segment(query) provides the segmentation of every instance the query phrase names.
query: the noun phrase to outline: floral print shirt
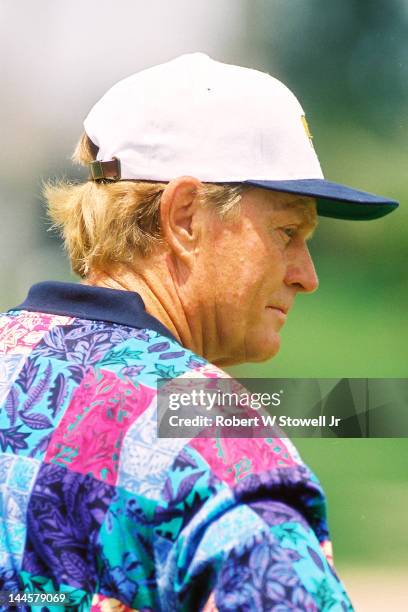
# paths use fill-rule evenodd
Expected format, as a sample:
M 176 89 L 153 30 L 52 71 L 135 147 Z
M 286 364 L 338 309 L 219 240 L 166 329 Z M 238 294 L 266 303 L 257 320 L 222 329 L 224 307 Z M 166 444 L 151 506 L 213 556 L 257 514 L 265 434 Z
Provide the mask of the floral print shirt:
M 157 378 L 174 378 L 194 372 L 204 376 L 227 376 L 222 371 L 180 345 L 164 326 L 145 311 L 142 299 L 135 293 L 67 283 L 47 282 L 34 285 L 24 303 L 0 317 L 0 591 L 10 593 L 65 594 L 65 610 L 80 611 L 256 611 L 347 611 L 353 608 L 332 566 L 323 492 L 314 474 L 303 463 L 287 438 L 192 438 L 157 438 Z M 53 610 L 57 608 L 33 602 L 21 596 L 19 610 Z

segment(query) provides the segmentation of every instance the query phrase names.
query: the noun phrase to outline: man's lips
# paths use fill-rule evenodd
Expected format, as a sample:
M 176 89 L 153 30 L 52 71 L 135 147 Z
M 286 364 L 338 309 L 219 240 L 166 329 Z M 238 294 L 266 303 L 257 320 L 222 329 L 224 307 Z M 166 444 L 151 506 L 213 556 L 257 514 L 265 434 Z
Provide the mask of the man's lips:
M 290 307 L 288 306 L 284 306 L 268 305 L 267 308 L 279 311 L 286 316 L 288 314 Z

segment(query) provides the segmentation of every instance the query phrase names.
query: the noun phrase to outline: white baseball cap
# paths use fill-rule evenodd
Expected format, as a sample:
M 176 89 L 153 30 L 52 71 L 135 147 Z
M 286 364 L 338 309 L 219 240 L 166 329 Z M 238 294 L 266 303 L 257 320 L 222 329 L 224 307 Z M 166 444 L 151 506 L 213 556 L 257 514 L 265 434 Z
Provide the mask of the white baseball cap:
M 372 219 L 386 215 L 399 205 L 396 201 L 357 190 L 325 180 L 314 148 L 303 109 L 294 94 L 281 82 L 268 74 L 255 70 L 215 61 L 203 53 L 192 53 L 139 72 L 115 84 L 93 107 L 84 122 L 85 131 L 98 150 L 97 161 L 90 164 L 93 179 L 168 181 L 179 176 L 190 175 L 204 182 L 219 183 L 244 183 L 271 190 L 297 194 L 316 198 L 319 215 L 347 219 Z

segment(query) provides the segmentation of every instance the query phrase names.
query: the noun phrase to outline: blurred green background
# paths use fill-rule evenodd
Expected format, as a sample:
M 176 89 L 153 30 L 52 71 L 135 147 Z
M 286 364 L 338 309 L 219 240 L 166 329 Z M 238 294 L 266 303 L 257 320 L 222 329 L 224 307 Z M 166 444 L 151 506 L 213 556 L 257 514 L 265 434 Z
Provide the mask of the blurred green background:
M 181 0 L 146 2 L 122 0 L 114 6 L 107 0 L 78 1 L 47 0 L 34 4 L 24 0 L 18 3 L 0 2 L 0 47 L 3 59 L 0 78 L 3 113 L 3 159 L 0 169 L 0 201 L 2 220 L 0 227 L 1 284 L 0 307 L 6 309 L 21 301 L 31 283 L 48 278 L 72 279 L 58 239 L 48 232 L 40 191 L 42 178 L 65 175 L 78 180 L 82 176 L 70 165 L 69 157 L 82 130 L 81 124 L 90 107 L 111 84 L 133 72 L 186 52 L 201 50 L 222 61 L 258 68 L 282 79 L 301 98 L 326 178 L 401 200 L 400 210 L 382 220 L 355 223 L 323 219 L 311 247 L 320 279 L 320 290 L 312 296 L 300 296 L 283 332 L 281 353 L 269 363 L 231 368 L 231 372 L 247 377 L 408 377 L 408 271 L 408 3 L 404 0 L 307 0 L 222 0 L 215 2 Z M 299 449 L 323 482 L 329 499 L 329 515 L 338 567 L 357 565 L 394 569 L 408 566 L 408 529 L 405 511 L 408 505 L 408 440 L 325 440 L 297 440 Z

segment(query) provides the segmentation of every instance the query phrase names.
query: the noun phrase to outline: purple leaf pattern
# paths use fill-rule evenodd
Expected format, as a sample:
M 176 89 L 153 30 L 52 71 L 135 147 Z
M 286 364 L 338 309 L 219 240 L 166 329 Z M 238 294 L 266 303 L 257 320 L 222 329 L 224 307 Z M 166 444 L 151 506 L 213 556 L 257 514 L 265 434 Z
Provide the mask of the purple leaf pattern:
M 206 472 L 201 471 L 191 474 L 190 476 L 186 476 L 182 481 L 177 491 L 176 495 L 172 501 L 173 504 L 176 505 L 185 500 L 191 492 L 197 480 Z
M 62 551 L 60 558 L 64 569 L 67 575 L 71 576 L 78 584 L 83 580 L 83 576 L 87 574 L 87 566 L 86 561 L 82 559 L 80 555 L 69 551 Z
M 193 369 L 193 370 L 202 367 L 206 364 L 205 360 L 197 356 L 191 356 L 188 361 L 187 364 L 188 368 Z
M 169 504 L 172 502 L 173 496 L 174 495 L 171 480 L 170 478 L 167 478 L 165 485 L 162 492 L 162 496 L 165 501 Z
M 33 387 L 28 390 L 28 396 L 22 408 L 23 412 L 28 412 L 34 407 L 36 403 L 39 403 L 49 387 L 51 378 L 52 370 L 51 362 L 49 362 L 45 371 L 42 379 Z
M 167 340 L 166 342 L 161 342 L 153 344 L 148 347 L 148 351 L 149 353 L 156 352 L 162 353 L 170 348 L 170 344 Z
M 178 455 L 174 463 L 174 469 L 176 470 L 178 469 L 183 470 L 189 468 L 196 468 L 198 467 L 195 459 L 188 453 L 186 449 L 182 449 Z
M 215 600 L 219 612 L 242 610 L 292 610 L 298 612 L 318 612 L 319 608 L 310 593 L 306 590 L 292 564 L 275 562 L 276 549 L 281 548 L 279 542 L 267 537 L 256 537 L 249 541 L 247 546 L 240 552 L 233 550 L 228 557 L 219 575 L 215 593 Z
M 23 561 L 23 569 L 35 575 L 45 562 L 50 567 L 56 580 L 90 592 L 96 587 L 96 558 L 90 559 L 87 549 L 96 536 L 114 494 L 114 488 L 93 478 L 69 471 L 62 467 L 51 464 L 43 464 L 40 468 L 27 512 L 27 536 L 26 551 Z
M 25 363 L 21 370 L 16 382 L 21 388 L 24 393 L 28 393 L 28 392 L 32 385 L 34 380 L 36 377 L 40 366 L 35 359 L 29 358 Z
M 252 502 L 248 505 L 270 526 L 274 526 L 289 522 L 298 523 L 302 524 L 307 529 L 309 526 L 303 515 L 288 505 L 271 499 L 259 500 L 261 501 Z
M 76 319 L 74 323 L 68 326 L 57 326 L 51 329 L 33 351 L 35 355 L 39 354 L 43 357 L 50 356 L 69 362 L 73 365 L 87 366 L 92 365 L 103 359 L 104 355 L 110 351 L 117 342 L 122 342 L 136 333 L 132 328 L 110 325 L 103 322 L 94 322 Z
M 20 418 L 26 426 L 27 425 L 30 429 L 36 430 L 39 429 L 46 429 L 52 427 L 52 423 L 47 416 L 40 413 L 32 413 L 28 414 L 21 411 L 19 414 Z
M 19 450 L 29 448 L 26 440 L 31 434 L 19 431 L 21 427 L 21 425 L 18 426 L 9 428 L 10 429 L 0 429 L 0 447 L 3 452 L 6 452 L 8 448 L 16 454 Z
M 159 359 L 164 360 L 177 359 L 181 357 L 185 354 L 185 351 L 174 351 L 172 352 L 167 352 L 159 355 Z
M 81 383 L 82 379 L 85 377 L 87 369 L 85 366 L 77 365 L 72 365 L 67 368 L 68 372 L 70 373 L 70 377 L 72 378 L 74 382 L 78 384 Z
M 5 406 L 6 410 L 9 420 L 10 426 L 14 426 L 16 421 L 17 415 L 18 405 L 19 399 L 18 394 L 19 394 L 17 386 L 13 386 L 10 390 L 9 394 L 7 397 Z
M 52 432 L 49 432 L 49 433 L 43 436 L 40 440 L 33 448 L 30 452 L 29 455 L 31 457 L 35 457 L 37 453 L 40 453 L 45 454 L 46 451 L 48 447 L 52 434 Z
M 61 409 L 68 392 L 65 376 L 60 372 L 57 376 L 48 396 L 48 405 L 50 409 L 53 419 L 59 413 Z
M 309 546 L 307 546 L 307 549 L 311 558 L 318 568 L 324 573 L 325 569 L 322 560 L 318 554 Z
M 121 374 L 125 376 L 134 377 L 135 377 L 139 376 L 141 372 L 145 369 L 146 365 L 139 365 L 137 366 L 126 366 L 121 369 Z

